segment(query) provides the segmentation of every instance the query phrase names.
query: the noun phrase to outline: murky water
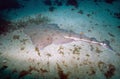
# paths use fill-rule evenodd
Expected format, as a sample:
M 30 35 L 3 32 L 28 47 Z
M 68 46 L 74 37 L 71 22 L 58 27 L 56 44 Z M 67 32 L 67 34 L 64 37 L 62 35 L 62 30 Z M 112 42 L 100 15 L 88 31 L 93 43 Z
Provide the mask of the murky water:
M 119 79 L 120 77 L 120 42 L 120 4 L 120 0 L 0 0 L 0 79 Z M 59 42 L 59 44 L 54 44 L 55 41 Z M 51 25 L 48 29 L 46 26 L 46 25 Z M 39 48 L 44 45 L 43 49 Z M 102 45 L 105 43 L 107 46 Z M 70 41 L 73 40 L 75 41 Z

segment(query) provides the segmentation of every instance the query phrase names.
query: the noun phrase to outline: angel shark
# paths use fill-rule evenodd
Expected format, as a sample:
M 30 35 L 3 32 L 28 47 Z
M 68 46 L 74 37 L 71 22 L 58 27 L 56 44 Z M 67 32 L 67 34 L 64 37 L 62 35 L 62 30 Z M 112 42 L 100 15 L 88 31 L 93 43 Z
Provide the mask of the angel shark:
M 73 41 L 83 41 L 85 42 L 97 44 L 107 48 L 111 50 L 113 50 L 111 46 L 110 45 L 109 41 L 105 41 L 101 42 L 96 40 L 95 38 L 91 38 L 86 36 L 83 34 L 78 34 L 72 31 L 68 31 L 60 28 L 57 24 L 43 24 L 37 25 L 31 24 L 33 25 L 29 25 L 24 28 L 24 32 L 30 37 L 32 42 L 37 48 L 41 50 L 45 48 L 47 46 L 51 44 L 62 44 L 69 43 Z

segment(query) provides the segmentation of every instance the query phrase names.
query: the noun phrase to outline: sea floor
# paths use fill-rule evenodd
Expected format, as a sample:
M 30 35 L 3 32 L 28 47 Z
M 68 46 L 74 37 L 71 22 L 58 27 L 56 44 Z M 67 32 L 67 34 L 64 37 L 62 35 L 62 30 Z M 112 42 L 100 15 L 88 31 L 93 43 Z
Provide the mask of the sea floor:
M 51 44 L 44 48 L 44 50 L 40 50 L 34 46 L 29 36 L 26 35 L 23 30 L 23 27 L 21 28 L 16 29 L 5 34 L 1 34 L 0 37 L 0 79 L 119 79 L 120 77 L 120 42 L 120 18 L 117 17 L 119 16 L 114 16 L 115 12 L 120 12 L 120 8 L 119 1 L 115 1 L 115 2 L 111 4 L 103 2 L 95 2 L 87 0 L 79 0 L 79 5 L 77 8 L 74 6 L 66 6 L 63 2 L 63 5 L 59 6 L 55 5 L 47 6 L 40 0 L 41 1 L 37 0 L 36 1 L 35 3 L 34 0 L 24 1 L 20 3 L 26 4 L 24 6 L 24 7 L 17 10 L 13 10 L 9 12 L 8 16 L 13 22 L 26 19 L 26 18 L 23 17 L 28 17 L 33 18 L 37 15 L 48 17 L 46 18 L 49 19 L 48 24 L 54 23 L 58 25 L 61 29 L 68 30 L 72 31 L 79 34 L 84 34 L 89 37 L 93 37 L 100 41 L 109 40 L 111 47 L 116 51 L 112 51 L 108 49 L 98 45 L 81 41 L 75 41 L 70 43 L 58 45 Z

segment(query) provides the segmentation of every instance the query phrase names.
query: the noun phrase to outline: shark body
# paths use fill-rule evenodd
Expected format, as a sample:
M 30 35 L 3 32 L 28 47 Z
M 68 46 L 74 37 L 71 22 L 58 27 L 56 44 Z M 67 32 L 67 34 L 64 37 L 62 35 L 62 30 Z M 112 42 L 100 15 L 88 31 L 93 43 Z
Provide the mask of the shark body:
M 111 50 L 113 50 L 111 46 L 110 45 L 109 41 L 105 40 L 107 41 L 103 41 L 101 42 L 97 40 L 95 39 L 97 38 L 92 38 L 88 37 L 83 34 L 78 34 L 72 31 L 67 31 L 63 29 L 59 28 L 57 24 L 43 24 L 39 25 L 31 25 L 27 26 L 24 28 L 24 32 L 30 37 L 32 42 L 36 47 L 40 49 L 40 50 L 45 48 L 47 46 L 53 43 L 54 44 L 63 44 L 68 43 L 74 41 L 83 41 L 89 43 L 97 44 L 102 46 Z

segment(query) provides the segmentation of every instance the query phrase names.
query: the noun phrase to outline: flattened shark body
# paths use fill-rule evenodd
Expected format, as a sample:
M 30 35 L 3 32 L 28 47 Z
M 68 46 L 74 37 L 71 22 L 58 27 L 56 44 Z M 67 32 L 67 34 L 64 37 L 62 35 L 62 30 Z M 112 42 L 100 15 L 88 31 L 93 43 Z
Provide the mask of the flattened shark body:
M 24 30 L 24 31 L 31 39 L 31 40 L 36 47 L 40 49 L 43 49 L 47 46 L 53 43 L 54 44 L 63 44 L 68 43 L 74 41 L 83 41 L 85 42 L 97 44 L 107 48 L 111 50 L 113 50 L 109 43 L 108 43 L 109 41 L 106 42 L 106 41 L 101 42 L 96 40 L 96 38 L 92 38 L 88 37 L 83 34 L 78 34 L 74 32 L 70 31 L 67 31 L 63 29 L 60 29 L 57 24 L 43 24 L 39 25 L 34 25 L 26 26 Z
M 30 37 L 33 44 L 40 49 L 42 49 L 49 45 L 53 43 L 56 44 L 62 44 L 72 42 L 73 40 L 68 38 L 64 38 L 64 35 L 68 36 L 72 36 L 70 35 L 75 33 L 67 31 L 66 31 L 62 29 L 61 29 L 55 24 L 43 24 L 39 25 L 32 25 L 25 27 L 24 32 Z

